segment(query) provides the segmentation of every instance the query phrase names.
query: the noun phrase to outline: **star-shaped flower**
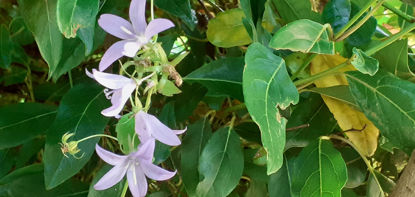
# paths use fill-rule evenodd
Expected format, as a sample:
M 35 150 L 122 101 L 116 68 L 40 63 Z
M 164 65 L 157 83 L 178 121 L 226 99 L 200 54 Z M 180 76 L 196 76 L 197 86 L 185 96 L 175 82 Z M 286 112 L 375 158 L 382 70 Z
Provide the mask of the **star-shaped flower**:
M 141 142 L 151 141 L 155 142 L 155 139 L 167 145 L 173 146 L 177 146 L 181 144 L 181 140 L 176 136 L 186 131 L 186 129 L 180 130 L 173 130 L 169 128 L 161 122 L 154 116 L 150 114 L 146 113 L 140 110 L 135 116 L 135 130 L 138 135 Z
M 102 71 L 109 67 L 112 63 L 123 56 L 134 57 L 141 47 L 149 42 L 152 37 L 157 34 L 174 26 L 174 25 L 170 20 L 161 18 L 152 20 L 147 26 L 145 15 L 145 8 L 146 0 L 132 0 L 129 10 L 129 15 L 131 23 L 124 19 L 118 16 L 110 14 L 104 14 L 100 16 L 98 23 L 105 31 L 123 40 L 114 43 L 104 54 L 99 65 L 99 70 Z
M 173 177 L 176 172 L 171 172 L 164 169 L 156 165 L 152 164 L 152 160 L 154 152 L 155 143 L 150 141 L 142 144 L 138 147 L 138 151 L 131 153 L 127 155 L 118 155 L 108 151 L 102 148 L 98 145 L 96 145 L 96 151 L 99 157 L 107 163 L 114 166 L 111 170 L 106 173 L 94 186 L 94 189 L 99 190 L 104 190 L 109 188 L 113 186 L 121 180 L 127 173 L 127 179 L 130 191 L 136 197 L 142 197 L 146 195 L 148 186 L 147 183 L 146 176 L 154 180 L 161 181 L 169 179 Z
M 101 72 L 95 69 L 94 68 L 92 74 L 87 71 L 86 72 L 88 76 L 94 79 L 99 83 L 109 89 L 104 90 L 105 96 L 106 94 L 107 99 L 111 99 L 112 106 L 106 109 L 101 112 L 104 116 L 111 117 L 119 117 L 119 114 L 130 97 L 132 93 L 136 88 L 138 86 L 144 81 L 153 75 L 152 74 L 145 77 L 138 81 L 136 81 L 130 78 L 120 75 Z

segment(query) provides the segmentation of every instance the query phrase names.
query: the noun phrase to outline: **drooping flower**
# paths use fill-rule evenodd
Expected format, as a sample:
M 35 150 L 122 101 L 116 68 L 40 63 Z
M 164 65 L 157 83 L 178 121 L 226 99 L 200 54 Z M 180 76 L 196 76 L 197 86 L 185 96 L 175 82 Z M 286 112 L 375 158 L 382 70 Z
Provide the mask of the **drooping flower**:
M 94 79 L 99 83 L 109 89 L 104 90 L 105 96 L 106 94 L 107 99 L 111 99 L 112 106 L 106 109 L 101 112 L 104 116 L 111 117 L 119 117 L 119 114 L 122 110 L 125 104 L 130 97 L 132 93 L 141 83 L 153 75 L 147 76 L 138 81 L 136 81 L 133 79 L 120 75 L 101 72 L 95 69 L 94 68 L 92 74 L 87 71 L 87 75 Z
M 146 195 L 148 186 L 147 183 L 146 176 L 154 180 L 161 181 L 166 180 L 171 178 L 175 175 L 176 171 L 172 172 L 166 170 L 152 163 L 153 154 L 154 154 L 155 143 L 150 141 L 139 145 L 138 151 L 131 153 L 127 155 L 118 155 L 108 151 L 102 148 L 98 145 L 96 145 L 96 151 L 99 157 L 107 163 L 114 166 L 111 170 L 106 173 L 94 186 L 94 189 L 99 190 L 104 190 L 109 188 L 113 186 L 120 181 L 121 181 L 125 174 L 127 175 L 127 179 L 130 191 L 136 197 L 141 197 Z
M 167 145 L 174 146 L 181 145 L 181 141 L 176 135 L 184 133 L 187 129 L 179 130 L 173 130 L 169 128 L 161 122 L 154 116 L 150 114 L 146 113 L 140 110 L 135 116 L 135 130 L 141 142 L 151 141 L 155 142 L 155 139 Z
M 147 26 L 145 15 L 145 8 L 146 0 L 132 0 L 129 10 L 129 15 L 131 23 L 124 19 L 118 16 L 110 14 L 105 14 L 101 15 L 98 24 L 107 32 L 123 40 L 114 43 L 104 54 L 99 65 L 99 70 L 102 71 L 109 67 L 112 63 L 123 56 L 134 57 L 143 45 L 147 44 L 153 36 L 174 26 L 174 25 L 170 20 L 161 18 L 152 20 Z

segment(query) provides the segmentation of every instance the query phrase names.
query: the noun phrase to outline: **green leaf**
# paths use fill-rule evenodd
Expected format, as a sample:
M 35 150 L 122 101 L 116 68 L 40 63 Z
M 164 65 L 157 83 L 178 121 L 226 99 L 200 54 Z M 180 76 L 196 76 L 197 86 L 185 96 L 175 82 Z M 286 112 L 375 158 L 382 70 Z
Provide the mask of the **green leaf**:
M 113 166 L 109 165 L 104 165 L 97 173 L 91 183 L 89 188 L 88 197 L 114 197 L 121 196 L 125 182 L 125 179 L 122 180 L 110 188 L 109 188 L 105 190 L 96 190 L 95 191 L 94 186 L 107 172 L 113 168 Z
M 311 4 L 309 0 L 272 0 L 272 1 L 274 5 L 277 9 L 278 10 L 278 14 L 284 19 L 286 23 L 288 23 L 301 19 L 309 19 L 317 22 L 321 19 L 318 13 L 313 12 L 311 8 Z
M 0 25 L 0 68 L 9 68 L 12 60 L 11 57 L 12 45 L 9 32 L 5 25 Z
M 60 61 L 62 55 L 63 39 L 61 34 L 58 28 L 56 18 L 56 12 L 57 0 L 50 0 L 46 1 L 38 0 L 19 0 L 19 7 L 23 17 L 29 29 L 33 34 L 39 49 L 42 56 L 49 65 L 49 76 L 51 76 L 55 71 Z
M 99 6 L 99 0 L 80 0 L 72 1 L 62 0 L 58 0 L 57 7 L 57 22 L 60 32 L 67 38 L 74 38 L 77 34 L 81 40 L 85 43 L 86 49 L 87 54 L 91 52 L 93 46 L 93 42 L 94 32 L 96 20 L 96 15 L 98 14 Z M 76 33 L 79 31 L 79 34 Z
M 201 100 L 202 100 L 206 93 L 206 88 L 198 84 L 194 84 L 190 85 L 185 83 L 181 88 L 183 93 L 180 94 L 175 97 L 174 98 L 175 102 L 174 105 L 176 117 L 176 121 L 179 122 L 185 121 L 190 116 L 191 116 Z
M 27 70 L 18 66 L 14 65 L 11 68 L 4 71 L 2 76 L 0 76 L 0 83 L 2 83 L 5 85 L 3 86 L 8 86 L 17 84 L 22 83 L 24 82 L 27 76 Z
M 413 16 L 414 12 L 413 11 L 413 7 L 409 5 L 404 3 L 404 4 L 401 5 L 400 10 L 409 15 L 409 16 Z M 404 19 L 400 17 L 398 17 L 398 21 L 399 25 L 401 28 L 402 29 L 410 25 L 410 23 Z
M 11 22 L 9 26 L 10 26 L 10 34 L 15 36 L 11 38 L 12 40 L 20 45 L 26 45 L 30 44 L 34 42 L 34 39 L 32 34 L 25 23 L 23 18 L 19 16 L 20 17 L 15 17 Z
M 387 72 L 380 70 L 377 74 L 372 77 L 369 77 L 356 71 L 346 73 L 347 77 L 353 97 L 359 106 L 371 122 L 373 122 L 383 135 L 389 139 L 391 143 L 400 148 L 407 153 L 410 154 L 415 147 L 415 135 L 412 134 L 415 132 L 415 103 L 413 102 L 415 99 L 415 84 L 400 79 Z
M 229 57 L 213 61 L 205 65 L 194 71 L 185 77 L 184 80 L 190 82 L 197 82 L 208 88 L 209 95 L 214 96 L 230 96 L 239 100 L 243 100 L 242 86 L 242 77 L 244 65 L 244 59 L 241 57 Z
M 184 185 L 189 196 L 197 196 L 196 191 L 197 185 L 199 182 L 199 174 L 198 169 L 199 163 L 199 159 L 203 149 L 212 135 L 211 127 L 208 120 L 204 118 L 189 126 L 186 132 L 186 136 L 184 138 L 182 142 L 181 149 L 181 174 L 183 181 Z
M 63 135 L 68 132 L 76 134 L 69 140 L 78 140 L 95 134 L 102 133 L 109 119 L 103 116 L 99 113 L 106 107 L 108 102 L 103 93 L 102 88 L 91 82 L 77 85 L 70 90 L 63 98 L 59 107 L 57 116 L 51 127 L 48 129 L 44 154 L 43 159 L 45 166 L 45 184 L 47 189 L 53 188 L 59 185 L 77 173 L 87 163 L 94 152 L 95 145 L 99 140 L 99 138 L 95 138 L 79 143 L 78 146 L 81 151 L 80 154 L 84 154 L 82 158 L 77 159 L 70 155 L 66 157 L 62 154 L 59 144 Z
M 178 94 L 181 93 L 181 90 L 178 88 L 176 86 L 173 82 L 169 80 L 165 80 L 164 86 L 163 86 L 161 90 L 159 90 L 159 93 L 164 94 L 162 95 L 170 97 L 173 96 L 174 94 Z
M 35 195 L 38 196 L 75 196 L 79 197 L 87 193 L 88 186 L 78 180 L 73 179 L 58 187 L 51 190 L 46 190 L 44 186 L 44 180 L 42 166 L 41 164 L 35 164 L 30 166 L 19 169 L 8 175 L 6 184 L 0 186 L 0 196 L 8 196 L 31 197 Z
M 118 122 L 115 129 L 117 134 L 118 144 L 120 145 L 122 153 L 126 154 L 126 155 L 136 150 L 135 149 L 139 143 L 138 137 L 134 135 L 135 133 L 135 121 L 134 114 L 130 113 L 129 114 L 123 115 Z M 131 146 L 133 140 L 135 141 L 133 148 Z
M 357 48 L 354 47 L 353 50 L 353 56 L 351 62 L 352 65 L 359 71 L 364 74 L 368 74 L 371 76 L 373 76 L 379 69 L 379 64 L 378 60 L 374 58 L 369 56 L 361 50 Z
M 279 197 L 277 196 L 291 197 L 291 176 L 289 168 L 293 167 L 291 161 L 290 163 L 284 155 L 284 161 L 282 166 L 280 170 L 269 177 L 268 189 L 269 195 L 271 197 Z
M 207 34 L 207 38 L 213 45 L 226 48 L 243 45 L 250 44 L 252 41 L 245 28 L 243 24 L 242 20 L 245 16 L 245 15 L 242 9 L 237 8 L 235 9 L 231 9 L 220 13 L 213 19 L 209 20 L 208 27 L 206 34 Z
M 351 5 L 350 0 L 331 0 L 330 2 L 325 5 L 322 15 L 323 22 L 325 23 L 329 23 L 333 29 L 334 33 L 337 33 L 342 27 L 348 23 L 350 17 L 351 9 Z
M 192 12 L 190 2 L 189 0 L 156 0 L 155 3 L 156 6 L 181 19 L 187 27 L 188 26 L 193 31 L 196 26 L 197 22 L 197 18 L 196 17 Z
M 337 122 L 321 98 L 321 96 L 317 94 L 312 94 L 308 97 L 302 97 L 299 103 L 295 108 L 292 113 L 289 119 L 286 127 L 291 128 L 299 126 L 308 124 L 308 126 L 303 128 L 298 129 L 293 131 L 288 131 L 286 135 L 286 143 L 285 148 L 286 150 L 295 147 L 305 147 L 316 140 L 318 137 L 326 135 L 332 133 L 336 126 L 337 126 Z
M 327 195 L 335 197 L 340 197 L 342 188 L 345 186 L 347 179 L 347 170 L 346 165 L 340 153 L 334 148 L 330 141 L 319 139 L 318 141 L 308 146 L 301 151 L 295 162 L 295 166 L 293 170 L 294 173 L 292 177 L 292 193 L 293 197 L 300 196 L 312 197 L 317 196 L 325 196 Z
M 53 106 L 37 103 L 24 103 L 18 104 L 5 106 L 0 108 L 0 117 L 2 117 L 0 120 L 0 149 L 12 147 L 22 144 L 30 140 L 43 133 L 48 129 L 55 117 L 57 112 L 55 106 Z
M 200 197 L 211 196 L 224 197 L 230 194 L 235 187 L 237 186 L 242 175 L 244 161 L 242 150 L 241 150 L 239 137 L 230 127 L 226 127 L 215 132 L 206 145 L 203 150 L 199 160 L 199 173 L 201 182 L 197 186 L 196 192 Z
M 415 75 L 409 67 L 408 60 L 408 39 L 403 39 L 393 42 L 393 43 L 377 52 L 374 56 L 379 62 L 381 68 L 401 78 L 406 79 L 413 81 L 415 80 Z
M 48 64 L 49 68 L 49 78 L 53 77 L 55 82 L 59 77 L 80 64 L 85 57 L 85 48 L 79 39 L 64 39 L 58 28 L 56 15 L 57 0 L 50 0 L 46 1 L 38 0 L 19 0 L 19 5 L 24 19 L 29 29 L 33 34 L 39 49 L 42 56 Z
M 361 185 L 365 182 L 367 175 L 367 167 L 365 163 L 359 154 L 353 149 L 349 147 L 344 147 L 339 150 L 341 153 L 346 163 L 347 167 L 348 179 L 345 188 L 355 188 Z
M 266 47 L 258 43 L 254 43 L 249 47 L 245 57 L 246 66 L 243 75 L 243 90 L 246 106 L 254 122 L 259 126 L 261 133 L 262 143 L 267 153 L 267 174 L 275 173 L 281 166 L 283 162 L 283 152 L 285 144 L 285 126 L 287 121 L 280 113 L 278 108 L 285 109 L 291 104 L 296 104 L 299 99 L 298 91 L 290 79 L 286 70 L 285 63 L 283 59 L 275 55 Z
M 344 102 L 354 107 L 358 108 L 358 107 L 350 91 L 349 86 L 345 85 L 339 85 L 337 86 L 333 86 L 325 88 L 313 88 L 305 90 L 308 91 L 316 93 Z
M 331 54 L 335 54 L 334 42 L 330 41 L 328 27 L 328 25 L 322 25 L 319 23 L 306 19 L 302 19 L 290 23 L 280 29 L 275 33 L 270 42 L 269 47 L 276 49 L 287 49 L 293 51 L 298 51 L 306 53 Z
M 363 25 L 346 39 L 346 40 L 350 45 L 355 46 L 361 46 L 367 44 L 371 41 L 371 38 L 375 32 L 377 24 L 377 21 L 372 15 Z M 356 14 L 361 10 L 356 4 L 352 3 L 351 6 L 351 16 L 349 17 L 353 17 Z M 361 20 L 368 13 L 366 13 L 358 20 Z

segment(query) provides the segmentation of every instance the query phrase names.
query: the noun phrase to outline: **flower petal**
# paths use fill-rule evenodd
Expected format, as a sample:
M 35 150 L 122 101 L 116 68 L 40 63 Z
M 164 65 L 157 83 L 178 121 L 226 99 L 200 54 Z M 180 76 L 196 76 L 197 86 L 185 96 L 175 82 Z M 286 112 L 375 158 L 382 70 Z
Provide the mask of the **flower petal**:
M 133 57 L 137 54 L 138 50 L 142 47 L 142 44 L 137 42 L 129 42 L 125 44 L 123 50 L 122 54 L 129 57 Z
M 145 112 L 141 111 L 139 111 L 135 116 L 135 131 L 137 134 L 140 140 L 140 141 L 144 142 L 155 138 L 151 136 L 151 132 L 147 126 L 146 123 L 147 120 L 146 119 L 147 117 Z
M 95 69 L 93 69 L 93 75 L 96 81 L 102 85 L 110 89 L 120 89 L 129 84 L 135 84 L 135 81 L 131 79 L 121 75 L 116 74 L 112 74 L 98 71 Z
M 113 44 L 104 54 L 99 64 L 99 71 L 103 71 L 109 67 L 110 65 L 123 56 L 124 46 L 124 45 L 130 41 L 123 40 L 123 41 L 119 41 Z
M 153 137 L 159 141 L 165 144 L 172 146 L 176 146 L 181 144 L 180 140 L 176 135 L 173 130 L 172 130 L 165 125 L 161 122 L 154 116 L 150 114 L 144 113 L 145 118 L 144 119 L 146 128 Z
M 155 141 L 153 137 L 152 139 L 145 141 L 140 141 L 142 142 L 138 147 L 138 151 L 134 153 L 134 155 L 133 156 L 137 158 L 141 161 L 146 162 L 151 162 L 153 158 L 154 154 L 155 146 Z
M 134 197 L 143 197 L 146 196 L 148 184 L 147 186 L 147 181 L 143 172 L 140 167 L 135 165 L 131 165 L 127 173 L 127 177 L 129 188 Z
M 155 19 L 150 22 L 145 31 L 145 35 L 148 40 L 150 40 L 154 35 L 166 30 L 170 28 L 176 26 L 170 20 L 161 18 L 157 18 L 159 19 Z
M 169 179 L 173 177 L 176 173 L 176 171 L 173 172 L 169 171 L 166 170 L 158 166 L 153 164 L 150 162 L 142 162 L 144 163 L 140 163 L 144 172 L 146 176 L 154 180 L 161 181 Z
M 107 163 L 114 166 L 115 165 L 119 165 L 123 163 L 127 157 L 128 156 L 124 156 L 118 155 L 114 153 L 108 151 L 102 148 L 97 144 L 96 145 L 96 152 L 99 157 Z
M 87 68 L 85 68 L 86 75 L 91 78 L 94 79 L 95 79 L 92 73 L 87 70 Z
M 109 171 L 94 185 L 94 189 L 97 190 L 104 190 L 109 188 L 113 186 L 120 181 L 124 176 L 128 168 L 128 161 L 127 163 L 126 161 L 121 164 L 114 167 Z
M 187 130 L 187 126 L 185 129 L 181 130 L 173 130 L 173 132 L 177 135 L 182 134 Z
M 128 100 L 135 89 L 136 88 L 136 84 L 134 83 L 128 83 L 130 84 L 125 84 L 123 88 L 122 89 L 114 90 L 114 92 L 111 99 L 112 106 L 102 111 L 101 114 L 108 117 L 114 117 L 112 116 L 118 117 L 120 112 L 121 112 L 125 104 Z
M 145 10 L 146 0 L 132 0 L 129 10 L 129 16 L 136 34 L 138 35 L 140 34 L 144 34 L 145 30 L 147 26 L 145 14 Z
M 118 16 L 110 14 L 102 14 L 99 19 L 98 22 L 101 28 L 112 35 L 122 39 L 132 39 L 135 37 L 133 32 L 134 32 L 132 25 L 126 20 Z

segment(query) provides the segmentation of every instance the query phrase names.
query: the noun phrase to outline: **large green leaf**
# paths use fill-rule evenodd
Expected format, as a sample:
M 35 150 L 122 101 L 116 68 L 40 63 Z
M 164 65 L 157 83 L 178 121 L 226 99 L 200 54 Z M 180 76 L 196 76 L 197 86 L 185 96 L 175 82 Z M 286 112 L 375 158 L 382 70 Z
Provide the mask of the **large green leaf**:
M 26 24 L 33 34 L 39 49 L 42 56 L 48 64 L 49 68 L 49 78 L 53 77 L 55 82 L 59 77 L 80 64 L 85 57 L 85 48 L 82 43 L 78 38 L 72 39 L 64 39 L 58 28 L 56 15 L 57 0 L 49 0 L 45 1 L 41 0 L 19 0 L 20 9 Z
M 313 88 L 305 90 L 308 91 L 320 94 L 346 103 L 354 107 L 358 108 L 358 107 L 350 91 L 349 86 L 345 85 L 337 85 L 339 86 L 335 86 L 324 88 Z
M 415 102 L 415 84 L 400 79 L 387 72 L 380 70 L 377 74 L 372 77 L 368 77 L 368 76 L 355 71 L 347 73 L 347 77 L 353 97 L 366 116 L 371 120 L 384 136 L 388 138 L 392 144 L 400 148 L 407 153 L 410 154 L 415 147 Z
M 286 24 L 299 19 L 309 19 L 315 21 L 319 21 L 320 17 L 318 13 L 313 12 L 311 8 L 311 4 L 309 0 L 272 0 L 273 4 L 274 4 L 278 11 L 278 14 L 285 20 Z
M 291 197 L 291 178 L 290 169 L 288 169 L 293 167 L 291 160 L 289 163 L 289 161 L 284 155 L 284 161 L 282 166 L 280 170 L 277 172 L 269 176 L 268 190 L 269 194 L 270 197 L 277 197 L 282 196 L 287 197 Z
M 155 3 L 156 6 L 181 19 L 189 28 L 193 30 L 196 27 L 197 21 L 196 17 L 192 12 L 189 0 L 156 0 Z
M 345 25 L 346 25 L 349 20 L 351 11 L 351 5 L 350 0 L 331 0 L 330 2 L 326 4 L 323 11 L 322 18 L 324 23 L 329 23 L 333 29 L 334 33 L 336 33 Z
M 374 56 L 379 62 L 381 68 L 390 72 L 396 76 L 413 81 L 415 80 L 415 75 L 409 67 L 408 62 L 408 39 L 403 39 L 393 42 L 393 43 L 377 52 Z
M 10 67 L 11 61 L 12 61 L 11 58 L 12 45 L 9 32 L 5 25 L 0 25 L 0 68 L 6 68 Z
M 361 46 L 367 44 L 371 41 L 371 38 L 375 32 L 377 24 L 377 21 L 372 15 L 364 24 L 346 39 L 349 44 L 353 46 Z M 354 2 L 352 2 L 351 7 L 351 16 L 349 17 L 353 17 L 356 14 L 361 10 Z M 365 15 L 364 15 L 359 19 L 361 20 Z
M 215 46 L 228 48 L 229 47 L 245 45 L 251 43 L 252 41 L 245 28 L 243 24 L 242 20 L 245 16 L 245 15 L 242 9 L 236 8 L 219 13 L 215 18 L 210 20 L 208 24 L 207 35 L 208 40 Z
M 287 49 L 293 51 L 298 51 L 306 53 L 330 54 L 334 54 L 335 50 L 334 46 L 334 42 L 330 41 L 329 35 L 328 26 L 306 19 L 302 19 L 290 23 L 283 27 L 275 33 L 270 42 L 269 46 L 276 49 Z
M 42 56 L 49 65 L 49 74 L 50 76 L 54 73 L 56 68 L 60 61 L 62 54 L 63 38 L 58 28 L 56 18 L 56 14 L 57 0 L 49 0 L 45 1 L 41 0 L 19 0 L 19 7 L 22 15 L 29 29 L 33 34 L 39 49 Z
M 287 124 L 287 128 L 292 128 L 294 127 L 308 124 L 308 126 L 292 131 L 288 131 L 286 135 L 286 141 L 285 150 L 293 147 L 304 147 L 308 146 L 311 142 L 315 141 L 319 137 L 331 133 L 337 125 L 337 122 L 321 98 L 321 96 L 317 94 L 312 94 L 308 97 L 302 97 L 299 103 L 295 108 L 290 117 Z
M 230 127 L 226 127 L 219 130 L 214 133 L 204 148 L 199 160 L 199 173 L 201 182 L 197 186 L 196 192 L 199 197 L 213 196 L 222 197 L 228 196 L 238 184 L 243 172 L 244 165 L 244 160 L 239 137 Z
M 60 32 L 67 38 L 74 38 L 77 34 L 85 44 L 87 50 L 85 51 L 88 53 L 92 50 L 95 25 L 96 21 L 96 16 L 98 12 L 99 6 L 99 0 L 77 0 L 73 1 L 63 0 L 58 0 L 57 7 L 57 22 Z
M 6 184 L 0 184 L 0 196 L 32 197 L 33 196 L 53 196 L 78 197 L 85 196 L 88 190 L 88 186 L 84 183 L 78 180 L 72 179 L 60 186 L 51 190 L 46 190 L 44 186 L 44 181 L 42 165 L 40 164 L 35 164 L 16 170 L 0 181 Z
M 79 140 L 85 137 L 100 133 L 102 133 L 109 119 L 101 115 L 101 110 L 105 108 L 108 104 L 101 87 L 92 82 L 80 84 L 74 87 L 64 96 L 58 109 L 58 113 L 56 118 L 52 125 L 47 132 L 47 137 L 43 159 L 45 166 L 45 183 L 47 190 L 57 186 L 74 175 L 88 162 L 94 151 L 95 145 L 99 140 L 99 138 L 94 138 L 80 143 L 78 146 L 81 151 L 81 154 L 84 154 L 82 158 L 77 159 L 70 155 L 66 157 L 61 153 L 60 144 L 63 134 L 68 132 L 76 134 L 69 140 Z
M 325 196 L 340 197 L 342 188 L 345 186 L 347 179 L 347 170 L 346 165 L 340 153 L 333 146 L 330 141 L 319 139 L 318 141 L 308 146 L 301 151 L 295 162 L 292 179 L 292 196 L 295 197 L 299 196 L 303 197 L 320 197 Z
M 379 68 L 379 64 L 378 60 L 374 58 L 369 56 L 364 52 L 361 50 L 357 48 L 353 48 L 353 56 L 351 62 L 351 63 L 356 69 L 362 73 L 371 75 L 372 76 L 377 72 Z
M 183 79 L 186 81 L 193 82 L 197 82 L 203 85 L 208 88 L 209 93 L 207 94 L 214 96 L 230 96 L 238 99 L 243 101 L 242 84 L 242 76 L 244 65 L 244 59 L 240 57 L 230 57 L 228 58 L 220 59 L 209 63 L 194 71 L 188 75 Z
M 26 142 L 45 132 L 49 127 L 53 121 L 56 115 L 57 111 L 55 106 L 53 106 L 37 103 L 24 103 L 20 104 L 10 105 L 0 108 L 0 117 L 2 117 L 0 120 L 0 149 L 2 149 L 16 146 Z
M 183 181 L 184 185 L 189 196 L 197 196 L 196 191 L 197 186 L 199 182 L 199 174 L 198 169 L 200 156 L 206 144 L 212 135 L 211 127 L 208 120 L 205 118 L 189 126 L 187 130 L 181 146 L 181 174 Z
M 245 57 L 246 66 L 243 75 L 243 90 L 246 106 L 252 118 L 259 127 L 261 132 L 262 143 L 267 153 L 267 174 L 275 173 L 281 166 L 283 162 L 283 152 L 285 144 L 285 127 L 287 120 L 279 113 L 279 108 L 284 110 L 291 104 L 296 104 L 299 99 L 298 91 L 290 79 L 287 72 L 284 60 L 278 56 L 274 55 L 268 48 L 258 43 L 254 43 L 249 47 Z

